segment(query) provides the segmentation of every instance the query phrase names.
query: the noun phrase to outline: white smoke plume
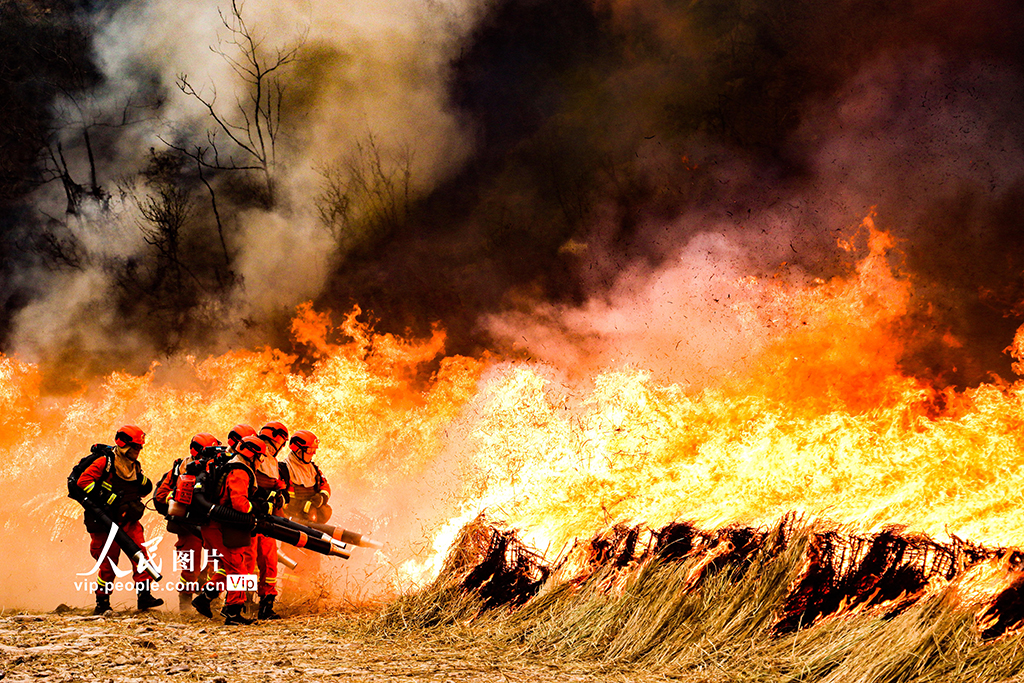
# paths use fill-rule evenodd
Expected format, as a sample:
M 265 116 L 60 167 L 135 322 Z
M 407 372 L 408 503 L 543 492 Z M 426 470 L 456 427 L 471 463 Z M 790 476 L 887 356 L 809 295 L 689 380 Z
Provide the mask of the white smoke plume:
M 459 38 L 472 26 L 476 11 L 466 2 L 322 2 L 272 3 L 250 0 L 236 6 L 264 55 L 298 46 L 295 60 L 279 70 L 284 94 L 275 169 L 276 200 L 271 210 L 250 209 L 222 217 L 240 286 L 223 306 L 223 317 L 257 322 L 318 294 L 330 269 L 343 259 L 348 243 L 321 226 L 317 203 L 327 168 L 352 163 L 371 146 L 389 160 L 400 155 L 410 194 L 422 193 L 449 175 L 470 150 L 468 132 L 446 103 L 446 69 Z M 233 150 L 204 105 L 175 86 L 182 74 L 226 121 L 241 121 L 235 106 L 252 94 L 228 63 L 240 54 L 221 18 L 231 16 L 231 3 L 211 0 L 187 4 L 153 0 L 127 2 L 97 19 L 95 52 L 104 83 L 87 93 L 59 101 L 61 148 L 71 174 L 81 184 L 91 173 L 81 128 L 88 125 L 100 185 L 114 196 L 107 202 L 84 201 L 81 212 L 61 227 L 93 257 L 76 272 L 56 276 L 41 267 L 34 275 L 36 299 L 18 313 L 12 347 L 25 358 L 39 361 L 48 349 L 78 337 L 89 348 L 111 343 L 102 313 L 112 283 L 103 260 L 140 258 L 148 246 L 141 231 L 138 207 L 122 192 L 136 189 L 131 178 L 145 167 L 152 151 L 166 150 L 168 142 L 189 149 L 209 144 L 208 133 L 217 133 L 218 151 L 225 157 Z M 66 201 L 58 182 L 50 184 L 32 200 L 41 214 L 60 217 Z M 199 193 L 192 199 L 202 220 L 212 225 L 206 197 Z

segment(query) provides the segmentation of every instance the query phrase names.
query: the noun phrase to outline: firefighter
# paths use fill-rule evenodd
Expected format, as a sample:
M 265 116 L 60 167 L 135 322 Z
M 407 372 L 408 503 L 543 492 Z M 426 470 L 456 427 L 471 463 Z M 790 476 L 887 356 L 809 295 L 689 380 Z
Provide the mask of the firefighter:
M 328 482 L 314 460 L 319 442 L 315 434 L 306 430 L 297 430 L 289 441 L 290 452 L 286 462 L 282 466 L 288 485 L 288 500 L 285 510 L 288 517 L 303 524 L 310 522 L 325 523 L 329 521 L 332 513 L 331 508 L 328 504 L 331 492 Z M 320 564 L 320 554 L 307 552 L 302 566 L 311 573 L 316 573 Z
M 92 450 L 95 456 L 78 475 L 73 483 L 102 508 L 112 522 L 119 527 L 140 547 L 147 563 L 150 559 L 142 546 L 145 542 L 143 528 L 140 522 L 145 506 L 142 499 L 152 491 L 153 485 L 143 472 L 138 459 L 145 442 L 145 433 L 136 425 L 124 425 L 115 433 L 115 447 L 98 445 Z M 87 509 L 85 515 L 85 526 L 90 535 L 90 553 L 99 566 L 94 614 L 102 614 L 111 609 L 110 598 L 113 589 L 114 569 L 122 550 L 117 543 L 111 543 L 108 552 L 101 557 L 111 530 Z M 145 610 L 160 606 L 164 601 L 152 595 L 147 574 L 133 561 L 133 579 L 136 586 L 138 610 Z
M 251 575 L 255 573 L 255 538 L 251 535 L 252 523 L 246 517 L 258 511 L 255 502 L 256 480 L 255 473 L 266 453 L 266 443 L 255 436 L 247 436 L 241 439 L 235 439 L 232 448 L 236 454 L 217 473 L 216 491 L 218 504 L 239 514 L 240 519 L 236 522 L 211 521 L 203 535 L 211 545 L 221 551 L 222 561 L 218 574 Z M 226 593 L 224 609 L 225 625 L 247 625 L 254 622 L 242 614 L 246 597 L 244 591 L 230 590 Z M 204 591 L 192 603 L 200 613 L 211 617 L 208 591 Z M 229 445 L 233 439 L 229 434 Z M 258 510 L 265 513 L 270 510 Z
M 223 589 L 228 571 L 226 567 L 218 560 L 214 560 L 215 566 L 211 580 L 204 585 L 203 592 L 192 600 L 192 607 L 201 614 L 209 618 L 213 617 L 211 605 Z M 220 558 L 224 557 L 223 534 L 220 527 L 214 528 L 207 524 L 201 527 L 204 545 L 208 548 L 213 557 Z M 247 424 L 236 424 L 227 434 L 228 454 L 233 457 L 238 454 L 238 447 L 244 438 L 255 437 L 256 433 L 255 429 Z M 214 480 L 213 484 L 217 493 L 218 482 Z M 234 538 L 234 530 L 229 530 L 229 536 Z
M 186 612 L 192 609 L 191 603 L 194 591 L 188 587 L 199 585 L 201 569 L 200 562 L 203 553 L 204 545 L 201 529 L 195 525 L 170 518 L 167 527 L 169 532 L 176 534 L 175 552 L 182 566 L 179 583 L 179 612 Z M 189 463 L 183 457 L 174 461 L 171 469 L 160 479 L 153 497 L 156 509 L 161 514 L 168 516 L 168 500 L 174 492 L 179 478 Z M 198 433 L 192 439 L 189 447 L 192 464 L 197 461 L 205 448 L 219 446 L 221 441 L 209 433 Z
M 255 473 L 258 498 L 262 501 L 269 503 L 274 515 L 283 516 L 287 485 L 282 476 L 282 470 L 276 456 L 288 439 L 288 432 L 284 425 L 279 422 L 269 422 L 260 429 L 258 437 L 265 442 L 267 454 Z M 256 562 L 259 575 L 258 594 L 259 598 L 258 619 L 278 619 L 281 617 L 274 610 L 274 604 L 278 593 L 278 545 L 276 540 L 261 534 L 256 534 Z
M 228 446 L 232 453 L 237 453 L 237 446 L 244 438 L 257 436 L 256 430 L 248 424 L 238 424 L 232 428 L 227 437 Z
M 328 503 L 331 493 L 329 484 L 314 460 L 318 447 L 318 438 L 311 432 L 299 429 L 292 437 L 289 443 L 290 451 L 285 467 L 288 481 L 288 502 L 286 510 L 291 518 L 302 523 L 313 522 L 324 523 L 329 522 L 332 512 Z

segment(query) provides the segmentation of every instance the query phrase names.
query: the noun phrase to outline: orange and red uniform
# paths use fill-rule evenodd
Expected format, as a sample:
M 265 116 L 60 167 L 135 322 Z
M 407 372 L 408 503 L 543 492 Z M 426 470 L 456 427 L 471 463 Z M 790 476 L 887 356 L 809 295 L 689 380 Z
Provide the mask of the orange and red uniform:
M 118 506 L 108 513 L 112 521 L 116 524 L 141 548 L 148 559 L 148 554 L 142 547 L 145 541 L 143 528 L 140 521 L 144 507 L 141 499 L 152 491 L 152 483 L 143 473 L 139 462 L 111 449 L 110 454 L 96 459 L 83 471 L 76 481 L 79 488 L 88 493 L 100 488 L 104 488 L 117 496 Z M 113 589 L 114 570 L 107 558 L 116 564 L 122 551 L 116 541 L 112 543 L 106 556 L 100 557 L 111 529 L 86 510 L 85 524 L 90 536 L 90 555 L 99 562 L 97 595 L 110 595 Z M 148 581 L 149 575 L 139 570 L 133 563 L 133 578 L 136 583 Z M 108 465 L 107 458 L 113 458 L 114 462 Z
M 258 533 L 256 537 L 256 563 L 259 575 L 258 593 L 260 597 L 278 595 L 278 545 L 276 540 Z M 273 499 L 273 515 L 283 516 L 284 494 L 288 484 L 281 478 L 281 470 L 275 457 L 267 456 L 255 472 L 257 495 L 264 499 Z
M 289 501 L 286 510 L 289 517 L 301 523 L 311 522 L 326 523 L 330 520 L 332 511 L 328 503 L 331 493 L 331 489 L 327 480 L 315 462 L 304 462 L 293 451 L 283 469 L 287 474 Z
M 304 460 L 293 450 L 281 468 L 287 477 L 289 501 L 284 510 L 290 519 L 304 524 L 309 522 L 326 523 L 331 519 L 332 510 L 328 503 L 331 493 L 331 489 L 324 475 L 315 462 Z M 320 569 L 322 556 L 316 553 L 301 550 L 302 558 L 300 565 L 302 574 L 308 576 L 316 573 Z
M 255 574 L 255 553 L 256 539 L 251 536 L 249 529 L 212 519 L 204 529 L 204 540 L 210 547 L 219 551 L 223 559 L 215 573 L 215 582 L 219 590 L 223 591 L 225 587 L 224 577 L 228 574 Z M 227 463 L 219 490 L 218 503 L 237 512 L 247 514 L 253 511 L 251 499 L 255 490 L 255 474 L 252 461 L 237 455 Z M 245 603 L 245 593 L 241 591 L 228 591 L 225 598 L 225 605 L 241 605 Z
M 178 557 L 190 560 L 183 563 L 180 572 L 180 581 L 183 585 L 183 589 L 179 591 L 179 595 L 184 596 L 191 595 L 194 591 L 186 589 L 189 584 L 198 585 L 201 573 L 201 560 L 203 556 L 204 543 L 201 530 L 191 525 L 179 524 L 175 527 L 173 522 L 168 522 L 168 530 L 176 534 L 177 540 L 174 547 Z M 185 470 L 185 459 L 176 459 L 171 468 L 159 481 L 153 498 L 158 511 L 165 515 L 169 497 L 173 493 L 179 475 Z

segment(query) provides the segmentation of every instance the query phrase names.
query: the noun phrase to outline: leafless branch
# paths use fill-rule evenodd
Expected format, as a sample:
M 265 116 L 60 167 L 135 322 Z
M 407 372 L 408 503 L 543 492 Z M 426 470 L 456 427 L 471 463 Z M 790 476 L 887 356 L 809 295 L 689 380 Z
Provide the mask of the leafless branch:
M 276 146 L 283 113 L 284 87 L 277 72 L 296 61 L 306 34 L 293 44 L 267 54 L 264 48 L 265 37 L 257 34 L 244 18 L 242 1 L 231 0 L 230 10 L 219 10 L 220 19 L 228 35 L 210 50 L 220 56 L 242 82 L 246 91 L 235 98 L 233 108 L 222 109 L 217 105 L 216 89 L 209 98 L 195 87 L 186 74 L 179 74 L 176 84 L 182 93 L 196 100 L 206 109 L 215 130 L 221 131 L 248 161 L 237 161 L 230 155 L 222 162 L 212 133 L 207 133 L 214 161 L 205 162 L 205 154 L 192 155 L 199 165 L 209 170 L 257 171 L 262 175 L 268 203 L 274 201 L 274 174 L 276 163 Z

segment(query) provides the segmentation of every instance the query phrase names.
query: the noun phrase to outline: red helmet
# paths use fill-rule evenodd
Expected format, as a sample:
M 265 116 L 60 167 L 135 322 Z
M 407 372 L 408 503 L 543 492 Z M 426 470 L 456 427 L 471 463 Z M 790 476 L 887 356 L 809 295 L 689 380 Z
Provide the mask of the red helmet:
M 290 441 L 290 447 L 292 451 L 304 461 L 309 462 L 317 451 L 318 445 L 318 438 L 312 432 L 305 430 L 299 430 L 295 432 Z
M 125 425 L 118 430 L 115 436 L 115 443 L 121 447 L 134 447 L 141 449 L 145 443 L 145 433 L 138 427 L 134 425 Z
M 196 458 L 205 448 L 221 445 L 219 439 L 208 433 L 197 433 L 192 439 L 189 447 L 192 458 Z
M 247 436 L 240 441 L 237 446 L 237 452 L 244 457 L 257 460 L 263 458 L 267 452 L 267 445 L 265 441 L 255 436 Z
M 256 432 L 254 428 L 246 424 L 238 424 L 232 428 L 227 437 L 228 445 L 233 449 L 237 449 L 238 444 L 247 437 L 256 436 Z
M 286 427 L 280 422 L 269 422 L 260 429 L 259 434 L 260 437 L 272 443 L 278 451 L 288 441 L 288 432 Z

